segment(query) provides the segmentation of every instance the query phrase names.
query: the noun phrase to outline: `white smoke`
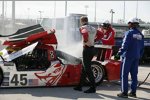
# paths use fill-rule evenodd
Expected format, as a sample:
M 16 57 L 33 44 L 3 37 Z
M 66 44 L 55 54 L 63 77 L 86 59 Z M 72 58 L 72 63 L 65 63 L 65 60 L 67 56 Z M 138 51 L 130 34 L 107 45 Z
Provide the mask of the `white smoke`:
M 79 58 L 83 57 L 82 56 L 83 45 L 81 39 L 81 34 L 79 32 L 79 27 L 77 23 L 78 22 L 76 17 L 68 17 L 64 18 L 64 21 L 63 26 L 64 26 L 63 30 L 58 30 L 56 26 L 56 36 L 58 41 L 58 50 L 60 50 L 66 53 L 76 57 Z M 55 26 L 57 25 L 53 25 Z M 57 22 L 57 19 L 56 20 Z
M 81 41 L 81 34 L 79 32 L 79 18 L 83 15 L 73 14 L 64 18 L 59 18 L 49 19 L 45 19 L 43 20 L 41 25 L 45 27 L 44 28 L 49 30 L 50 29 L 54 28 L 56 31 L 55 35 L 56 35 L 57 40 L 58 44 L 58 48 L 57 49 L 73 56 L 78 57 L 76 58 L 81 58 L 82 56 L 83 45 Z M 48 28 L 45 28 L 46 27 Z
M 73 43 L 72 41 L 72 45 L 69 45 L 57 48 L 60 50 L 73 56 L 78 58 L 82 58 L 82 54 L 83 46 L 82 42 Z

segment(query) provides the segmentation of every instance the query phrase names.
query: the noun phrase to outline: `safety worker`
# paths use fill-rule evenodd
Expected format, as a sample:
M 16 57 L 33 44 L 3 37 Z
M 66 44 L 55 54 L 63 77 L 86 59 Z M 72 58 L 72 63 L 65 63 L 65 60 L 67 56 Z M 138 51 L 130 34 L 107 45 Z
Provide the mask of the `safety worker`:
M 144 37 L 143 34 L 138 30 L 139 24 L 139 20 L 136 18 L 132 18 L 134 19 L 131 19 L 128 23 L 129 30 L 126 32 L 125 32 L 122 45 L 117 54 L 115 57 L 117 59 L 118 59 L 120 55 L 122 59 L 121 62 L 122 60 L 121 69 L 121 93 L 117 94 L 118 97 L 127 98 L 129 97 L 127 96 L 135 97 L 136 99 L 136 94 L 138 79 L 137 81 L 138 68 L 139 60 L 142 55 L 143 55 L 144 49 L 144 39 L 143 41 Z M 131 90 L 128 94 L 128 77 L 129 73 L 130 73 L 132 81 L 131 84 Z
M 83 54 L 82 52 L 83 58 L 83 65 L 80 81 L 78 85 L 74 88 L 74 90 L 81 91 L 82 91 L 82 87 L 84 83 L 84 80 L 86 80 L 86 76 L 87 77 L 89 81 L 90 87 L 88 90 L 84 91 L 84 93 L 95 93 L 96 91 L 96 87 L 95 80 L 92 70 L 91 65 L 91 61 L 94 55 L 94 40 L 97 38 L 101 38 L 103 37 L 102 33 L 93 27 L 89 25 L 88 21 L 88 17 L 86 16 L 82 16 L 80 19 L 80 25 L 81 23 L 80 32 L 83 38 Z M 97 35 L 98 34 L 100 35 Z
M 113 46 L 115 43 L 115 37 L 114 39 L 115 35 L 115 32 L 110 23 L 108 23 L 110 22 L 106 20 L 105 22 L 101 24 L 101 28 L 98 29 L 104 34 L 104 36 L 101 40 L 103 45 L 108 45 Z M 105 59 L 110 59 L 112 55 L 113 51 L 112 49 L 107 49 L 105 55 Z

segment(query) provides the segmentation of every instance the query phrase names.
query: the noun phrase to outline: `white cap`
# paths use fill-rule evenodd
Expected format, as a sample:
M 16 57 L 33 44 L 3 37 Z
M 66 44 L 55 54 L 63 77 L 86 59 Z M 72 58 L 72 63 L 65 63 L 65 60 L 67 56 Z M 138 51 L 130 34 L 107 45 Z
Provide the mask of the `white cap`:
M 106 19 L 103 23 L 109 24 L 111 23 L 107 20 Z
M 127 22 L 129 23 L 139 23 L 139 19 L 137 18 L 132 18 L 132 19 Z

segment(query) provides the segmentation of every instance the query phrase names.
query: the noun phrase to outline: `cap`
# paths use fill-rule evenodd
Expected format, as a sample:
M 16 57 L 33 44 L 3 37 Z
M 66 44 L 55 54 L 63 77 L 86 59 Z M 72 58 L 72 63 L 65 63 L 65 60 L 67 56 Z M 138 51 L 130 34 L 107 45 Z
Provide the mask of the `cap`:
M 103 23 L 109 24 L 111 23 L 107 20 L 106 19 Z
M 109 21 L 107 20 L 105 21 L 100 25 L 103 27 L 104 27 L 108 28 L 110 25 Z
M 139 19 L 137 18 L 133 18 L 129 20 L 128 23 L 139 23 Z

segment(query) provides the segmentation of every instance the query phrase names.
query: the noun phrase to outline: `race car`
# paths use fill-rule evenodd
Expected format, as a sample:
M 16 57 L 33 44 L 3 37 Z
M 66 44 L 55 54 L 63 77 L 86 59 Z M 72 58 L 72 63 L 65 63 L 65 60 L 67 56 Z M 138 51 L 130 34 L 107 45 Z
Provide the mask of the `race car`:
M 0 51 L 0 87 L 26 87 L 47 86 L 68 86 L 75 85 L 79 84 L 82 67 L 82 59 L 73 56 L 59 50 L 57 50 L 57 44 L 58 46 L 56 35 L 55 37 L 55 32 L 48 32 L 44 30 L 42 26 L 40 24 L 32 26 L 26 28 L 20 29 L 15 33 L 14 34 L 5 36 L 1 35 L 0 39 L 1 38 L 5 38 L 6 39 L 3 44 L 7 47 Z M 113 63 L 113 60 L 101 61 L 97 59 L 92 61 L 92 69 L 95 79 L 96 84 L 98 84 L 102 83 L 103 79 L 105 79 L 109 81 L 113 80 L 117 80 L 119 79 L 119 75 L 118 71 L 115 75 L 110 75 L 117 70 L 113 68 L 115 68 L 119 69 L 120 63 L 121 62 L 115 61 Z M 84 83 L 88 83 L 88 79 L 86 79 Z M 116 66 L 118 67 L 113 67 Z

